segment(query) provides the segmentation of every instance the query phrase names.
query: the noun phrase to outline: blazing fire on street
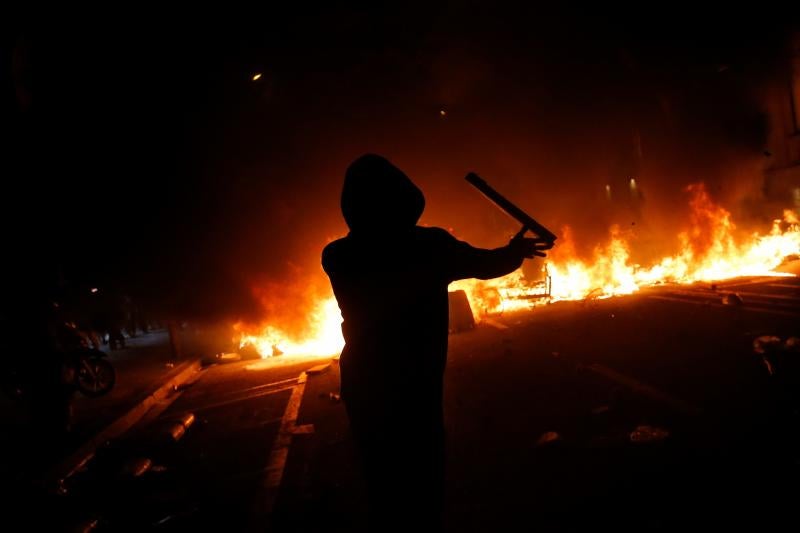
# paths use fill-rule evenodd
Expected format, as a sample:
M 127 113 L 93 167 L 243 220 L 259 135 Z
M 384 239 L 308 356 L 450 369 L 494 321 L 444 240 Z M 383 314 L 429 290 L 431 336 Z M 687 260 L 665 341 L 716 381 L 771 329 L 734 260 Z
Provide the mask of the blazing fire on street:
M 635 293 L 641 288 L 665 284 L 686 284 L 721 281 L 744 276 L 790 277 L 795 275 L 777 270 L 785 261 L 800 258 L 800 223 L 796 211 L 787 208 L 764 232 L 741 232 L 726 209 L 714 202 L 702 182 L 684 188 L 690 210 L 689 223 L 676 237 L 677 251 L 648 265 L 633 264 L 630 258 L 630 235 L 623 234 L 618 226 L 610 228 L 608 241 L 596 246 L 590 258 L 577 258 L 574 246 L 575 236 L 569 227 L 564 228 L 561 241 L 541 266 L 543 280 L 529 281 L 520 270 L 495 280 L 463 280 L 452 283 L 449 289 L 465 291 L 477 320 L 483 317 L 555 302 L 607 298 Z M 282 355 L 326 355 L 340 352 L 344 344 L 340 329 L 341 315 L 333 295 L 309 300 L 302 295 L 292 305 L 308 310 L 289 324 L 279 322 L 253 326 L 236 323 L 233 328 L 240 348 L 251 346 L 263 357 Z

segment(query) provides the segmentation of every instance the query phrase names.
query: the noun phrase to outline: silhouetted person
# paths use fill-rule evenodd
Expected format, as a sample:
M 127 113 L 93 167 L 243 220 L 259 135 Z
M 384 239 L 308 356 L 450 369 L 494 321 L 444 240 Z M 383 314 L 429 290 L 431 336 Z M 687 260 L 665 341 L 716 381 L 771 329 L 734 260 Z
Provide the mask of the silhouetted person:
M 331 281 L 343 317 L 342 330 L 346 343 L 341 356 L 341 394 L 363 465 L 369 496 L 371 529 L 404 529 L 412 525 L 421 531 L 440 528 L 444 493 L 444 432 L 442 402 L 443 381 L 448 343 L 448 283 L 463 278 L 491 279 L 519 269 L 525 257 L 542 256 L 547 246 L 533 239 L 514 238 L 508 246 L 492 250 L 480 249 L 458 240 L 442 229 L 416 226 L 426 204 L 422 193 L 404 173 L 380 156 L 368 154 L 352 163 L 346 173 L 341 199 L 342 212 L 351 232 L 345 237 L 329 244 L 322 253 L 322 264 Z

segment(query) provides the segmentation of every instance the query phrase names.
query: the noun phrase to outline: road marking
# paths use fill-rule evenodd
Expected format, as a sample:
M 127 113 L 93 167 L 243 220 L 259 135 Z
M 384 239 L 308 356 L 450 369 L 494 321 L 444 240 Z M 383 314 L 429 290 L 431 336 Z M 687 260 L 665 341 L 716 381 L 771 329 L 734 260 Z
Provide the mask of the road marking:
M 248 400 L 262 397 L 294 389 L 296 387 L 282 387 L 280 388 L 260 391 L 256 393 L 224 400 L 192 409 L 193 412 L 200 412 L 219 407 L 241 402 Z
M 583 370 L 587 370 L 626 387 L 634 392 L 651 399 L 667 405 L 680 412 L 691 415 L 696 416 L 702 413 L 700 409 L 682 400 L 673 397 L 653 387 L 633 378 L 620 373 L 606 366 L 594 363 L 587 365 L 579 364 L 578 369 Z
M 307 380 L 307 372 L 302 372 L 296 381 L 282 418 L 280 428 L 271 449 L 268 459 L 262 486 L 265 492 L 263 498 L 259 497 L 255 503 L 253 514 L 262 519 L 259 522 L 269 518 L 274 507 L 282 481 L 292 440 L 292 436 L 298 434 L 309 434 L 314 432 L 313 424 L 308 424 L 297 426 L 297 421 Z
M 331 366 L 331 362 L 320 364 L 308 369 L 306 372 L 307 375 L 315 375 L 324 373 L 329 370 Z
M 727 291 L 723 292 L 707 292 L 684 290 L 685 291 L 673 290 L 663 294 L 667 296 L 688 298 L 696 301 L 701 300 L 708 301 L 712 303 L 719 303 L 726 295 L 735 294 L 743 298 L 746 306 L 753 307 L 769 306 L 769 308 L 776 306 L 791 309 L 800 304 L 800 296 L 795 295 L 777 294 L 758 292 L 739 291 L 731 292 Z
M 776 276 L 759 276 L 747 281 L 730 280 L 726 282 L 718 282 L 715 284 L 718 289 L 733 290 L 734 287 L 762 284 L 777 279 L 793 278 L 793 274 L 783 274 Z
M 660 295 L 645 295 L 645 297 L 652 299 L 682 303 L 693 305 L 704 305 L 716 307 L 728 307 L 737 308 L 745 311 L 780 315 L 794 317 L 800 315 L 800 311 L 792 312 L 784 310 L 753 306 L 730 306 L 705 298 L 675 297 Z
M 683 297 L 660 295 L 645 295 L 646 298 L 668 301 L 684 303 L 696 305 L 716 305 L 720 306 L 723 304 L 719 304 L 708 299 L 697 298 Z
M 242 389 L 235 391 L 236 394 L 252 392 L 255 391 L 269 388 L 276 387 L 280 385 L 292 385 L 288 388 L 292 388 L 297 381 L 296 377 L 287 379 L 273 382 L 259 385 Z
M 772 299 L 779 300 L 800 301 L 800 296 L 793 294 L 786 294 L 762 292 L 742 291 L 732 291 L 728 290 L 720 291 L 693 290 L 689 289 L 679 290 L 681 289 L 675 289 L 664 292 L 668 295 L 679 296 L 683 296 L 695 298 L 701 298 L 720 299 L 726 295 L 731 294 L 736 294 L 740 296 L 745 296 L 760 299 Z
M 510 329 L 509 328 L 509 327 L 503 324 L 498 321 L 491 318 L 485 318 L 480 322 L 493 327 L 501 331 Z
M 286 391 L 294 389 L 297 382 L 297 377 L 286 379 L 260 385 L 232 391 L 223 395 L 223 399 L 215 402 L 191 409 L 191 411 L 203 411 L 240 402 Z
M 765 285 L 766 286 L 770 287 L 781 288 L 800 289 L 800 284 L 777 283 L 770 283 Z
M 314 434 L 314 424 L 305 424 L 303 425 L 295 426 L 292 430 L 292 435 L 310 434 Z
M 737 290 L 736 294 L 743 296 L 751 297 L 759 299 L 771 299 L 792 301 L 800 303 L 800 297 L 796 295 L 774 294 L 754 292 L 738 292 Z

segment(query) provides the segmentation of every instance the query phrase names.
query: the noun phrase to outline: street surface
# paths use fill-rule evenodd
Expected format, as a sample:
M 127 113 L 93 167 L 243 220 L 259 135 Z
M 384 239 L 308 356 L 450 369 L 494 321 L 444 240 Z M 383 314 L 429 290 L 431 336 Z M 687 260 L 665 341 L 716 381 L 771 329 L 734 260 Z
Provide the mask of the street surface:
M 599 530 L 634 531 L 718 530 L 749 527 L 759 530 L 796 530 L 799 467 L 794 426 L 786 413 L 785 401 L 753 350 L 753 340 L 761 335 L 800 336 L 800 280 L 796 278 L 747 278 L 712 286 L 705 284 L 651 288 L 632 296 L 579 302 L 564 302 L 491 319 L 472 331 L 451 335 L 445 399 L 449 455 L 447 525 L 451 531 L 576 531 Z M 170 404 L 149 415 L 123 439 L 102 450 L 79 472 L 65 482 L 65 492 L 41 502 L 47 512 L 30 518 L 29 525 L 50 521 L 69 527 L 86 523 L 100 530 L 199 530 L 350 531 L 363 529 L 363 493 L 342 404 L 338 400 L 338 363 L 329 359 L 301 360 L 234 361 L 212 366 Z M 401 397 L 415 394 L 412 383 L 395 393 Z M 740 296 L 727 304 L 722 301 L 729 292 Z M 407 505 L 414 506 L 414 494 L 407 494 Z

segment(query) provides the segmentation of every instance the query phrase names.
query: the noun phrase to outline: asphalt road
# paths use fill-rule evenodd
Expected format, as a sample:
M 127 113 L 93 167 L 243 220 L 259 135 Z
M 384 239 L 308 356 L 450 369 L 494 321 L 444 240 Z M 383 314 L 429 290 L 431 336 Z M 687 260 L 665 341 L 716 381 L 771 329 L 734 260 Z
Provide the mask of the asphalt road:
M 658 287 L 633 296 L 582 302 L 564 302 L 494 319 L 472 331 L 451 335 L 445 399 L 448 436 L 448 528 L 453 531 L 585 531 L 590 528 L 623 531 L 717 530 L 747 527 L 774 531 L 797 530 L 798 458 L 794 427 L 784 400 L 751 347 L 759 335 L 800 336 L 800 280 L 794 278 L 740 280 L 719 286 Z M 298 377 L 311 367 L 330 361 L 237 361 L 212 367 L 174 401 L 97 456 L 65 485 L 66 492 L 41 503 L 48 520 L 62 525 L 89 524 L 100 530 L 201 530 L 352 531 L 363 528 L 363 492 L 341 403 L 337 402 L 338 367 L 335 361 L 322 372 Z M 724 294 L 736 292 L 742 300 L 723 305 Z M 175 428 L 190 412 L 195 420 L 183 430 Z M 397 395 L 414 395 L 412 383 Z

